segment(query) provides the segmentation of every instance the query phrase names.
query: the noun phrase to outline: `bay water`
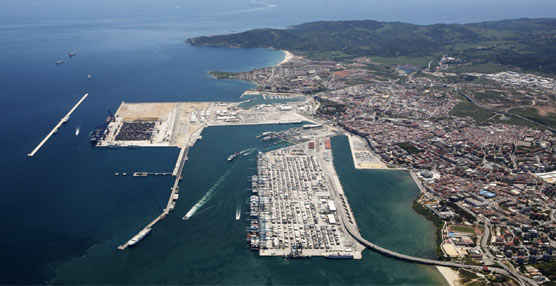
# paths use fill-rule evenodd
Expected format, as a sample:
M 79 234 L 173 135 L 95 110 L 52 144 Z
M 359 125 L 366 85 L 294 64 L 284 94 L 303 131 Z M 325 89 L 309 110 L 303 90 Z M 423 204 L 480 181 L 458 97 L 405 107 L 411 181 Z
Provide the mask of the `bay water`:
M 83 283 L 206 284 L 444 284 L 443 280 L 433 268 L 399 262 L 366 250 L 362 261 L 338 261 L 315 258 L 300 261 L 258 257 L 244 244 L 246 221 L 235 221 L 235 209 L 245 206 L 247 178 L 255 171 L 254 152 L 229 164 L 224 159 L 231 153 L 252 148 L 263 151 L 280 146 L 266 146 L 254 137 L 262 132 L 292 127 L 288 125 L 269 125 L 207 128 L 202 138 L 189 152 L 190 161 L 185 166 L 179 201 L 173 214 L 155 227 L 150 235 L 136 247 L 122 252 L 115 249 L 161 212 L 168 198 L 173 179 L 166 177 L 135 178 L 131 176 L 114 176 L 115 172 L 131 174 L 136 171 L 170 172 L 179 152 L 174 148 L 100 149 L 90 146 L 86 133 L 104 122 L 109 110 L 114 112 L 121 102 L 170 101 L 238 101 L 242 92 L 254 86 L 250 82 L 211 79 L 209 70 L 242 71 L 278 64 L 284 56 L 281 52 L 264 49 L 243 49 L 192 47 L 183 42 L 189 37 L 227 33 L 265 27 L 281 28 L 309 21 L 361 19 L 392 20 L 424 24 L 440 22 L 468 22 L 523 17 L 545 17 L 556 8 L 553 1 L 537 0 L 525 3 L 511 1 L 514 5 L 501 5 L 502 1 L 473 1 L 476 5 L 454 1 L 397 1 L 397 6 L 381 1 L 306 1 L 142 0 L 92 1 L 55 0 L 51 1 L 5 0 L 0 3 L 0 116 L 2 122 L 0 148 L 0 284 Z M 418 190 L 405 173 L 392 171 L 354 171 L 346 141 L 340 137 L 333 140 L 335 163 L 363 235 L 378 244 L 412 255 L 432 257 L 434 253 L 433 226 L 411 210 L 410 205 Z M 85 92 L 90 95 L 65 124 L 33 158 L 26 156 Z M 184 221 L 180 218 L 204 197 L 208 197 L 191 219 Z

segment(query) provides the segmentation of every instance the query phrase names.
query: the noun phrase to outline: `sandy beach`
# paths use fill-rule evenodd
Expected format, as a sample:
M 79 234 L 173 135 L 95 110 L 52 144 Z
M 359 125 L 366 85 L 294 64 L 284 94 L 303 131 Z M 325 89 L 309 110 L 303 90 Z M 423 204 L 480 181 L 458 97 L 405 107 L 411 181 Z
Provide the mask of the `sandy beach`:
M 451 268 L 447 267 L 436 266 L 436 268 L 442 275 L 450 286 L 457 286 L 461 284 L 459 283 L 458 282 L 458 271 L 455 270 Z
M 285 53 L 285 57 L 284 58 L 277 66 L 281 65 L 288 62 L 289 61 L 293 58 L 293 54 L 288 51 L 284 50 L 281 51 Z

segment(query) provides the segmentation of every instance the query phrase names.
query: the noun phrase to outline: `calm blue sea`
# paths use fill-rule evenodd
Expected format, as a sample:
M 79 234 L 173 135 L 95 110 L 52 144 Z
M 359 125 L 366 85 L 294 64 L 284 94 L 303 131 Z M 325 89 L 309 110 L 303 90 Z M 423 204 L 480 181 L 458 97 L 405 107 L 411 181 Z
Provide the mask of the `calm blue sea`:
M 554 1 L 477 1 L 416 1 L 410 0 L 388 1 L 316 1 L 133 0 L 53 0 L 49 1 L 3 0 L 0 4 L 0 115 L 0 255 L 0 284 L 88 283 L 259 284 L 265 283 L 292 284 L 443 284 L 437 272 L 429 268 L 395 261 L 367 252 L 363 261 L 344 262 L 319 260 L 284 262 L 279 259 L 258 258 L 243 245 L 243 225 L 233 220 L 236 206 L 247 197 L 243 182 L 255 166 L 251 158 L 243 158 L 234 165 L 225 164 L 222 158 L 242 148 L 270 149 L 253 138 L 258 133 L 287 126 L 207 128 L 202 141 L 192 149 L 184 173 L 183 192 L 174 215 L 165 220 L 136 250 L 121 252 L 114 249 L 160 212 L 169 194 L 170 178 L 151 178 L 115 177 L 113 172 L 171 171 L 178 151 L 170 148 L 104 150 L 91 148 L 86 135 L 123 101 L 236 101 L 241 93 L 253 85 L 247 82 L 211 79 L 208 70 L 243 71 L 276 64 L 283 58 L 282 53 L 263 49 L 200 48 L 187 45 L 183 40 L 194 36 L 227 33 L 262 27 L 280 28 L 313 20 L 370 19 L 403 21 L 424 24 L 443 22 L 457 23 L 523 17 L 551 17 L 556 9 Z M 417 191 L 405 174 L 385 172 L 363 172 L 352 170 L 341 174 L 347 193 L 357 199 L 354 208 L 364 234 L 386 245 L 414 255 L 431 256 L 434 250 L 431 225 L 408 208 Z M 32 159 L 26 156 L 86 91 L 90 94 L 59 132 Z M 179 218 L 212 188 L 215 195 L 196 217 L 185 223 Z M 344 152 L 344 166 L 350 164 L 345 142 L 337 138 L 338 153 Z M 392 235 L 385 238 L 377 226 L 391 227 Z M 368 183 L 365 191 L 349 185 L 351 181 Z M 419 251 L 411 246 L 422 242 Z M 72 51 L 78 54 L 72 58 L 67 57 Z M 221 147 L 222 139 L 230 143 Z

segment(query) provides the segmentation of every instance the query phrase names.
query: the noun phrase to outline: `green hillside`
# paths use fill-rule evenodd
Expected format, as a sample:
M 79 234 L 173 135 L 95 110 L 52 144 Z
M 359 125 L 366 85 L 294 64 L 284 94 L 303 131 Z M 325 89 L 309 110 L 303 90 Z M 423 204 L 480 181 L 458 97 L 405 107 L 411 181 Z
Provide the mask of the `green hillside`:
M 287 50 L 315 59 L 330 59 L 343 60 L 363 56 L 396 57 L 438 57 L 442 55 L 451 55 L 476 66 L 488 64 L 503 65 L 525 70 L 556 74 L 556 19 L 516 19 L 472 24 L 447 24 L 419 25 L 397 22 L 382 22 L 369 20 L 361 21 L 320 21 L 293 26 L 287 29 L 257 29 L 235 34 L 197 37 L 188 40 L 192 45 L 240 47 L 249 48 L 262 47 Z

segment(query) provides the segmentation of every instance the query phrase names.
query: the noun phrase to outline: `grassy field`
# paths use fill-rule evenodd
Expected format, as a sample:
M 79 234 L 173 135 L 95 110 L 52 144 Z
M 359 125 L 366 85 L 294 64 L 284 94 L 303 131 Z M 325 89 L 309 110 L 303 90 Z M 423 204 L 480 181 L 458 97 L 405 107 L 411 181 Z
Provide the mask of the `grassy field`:
M 476 72 L 483 73 L 494 73 L 506 71 L 513 69 L 510 66 L 500 65 L 493 63 L 489 62 L 489 63 L 474 64 L 468 65 L 464 65 L 458 66 L 448 69 L 449 72 L 460 73 Z
M 465 233 L 475 234 L 475 228 L 470 226 L 450 226 L 450 229 L 454 231 L 454 232 L 458 232 Z
M 418 153 L 422 151 L 420 150 L 411 144 L 407 142 L 403 142 L 405 143 L 400 143 L 397 145 L 406 151 L 411 154 L 416 153 Z
M 547 125 L 553 128 L 556 128 L 556 114 L 552 113 L 548 113 L 548 115 L 546 116 L 541 116 L 537 110 L 538 109 L 532 108 L 514 108 L 509 110 L 509 112 L 514 114 L 518 114 L 537 121 Z
M 457 104 L 450 112 L 451 115 L 458 117 L 464 117 L 468 116 L 474 119 L 479 122 L 485 121 L 495 114 L 492 112 L 481 109 L 475 106 L 473 103 L 465 101 L 466 102 L 461 102 Z
M 479 91 L 475 92 L 475 97 L 474 95 L 475 100 L 481 101 L 481 102 L 485 101 L 490 102 L 495 102 L 504 101 L 505 99 L 502 95 L 504 94 L 502 93 L 497 91 L 491 90 L 486 90 L 482 91 Z
M 427 67 L 429 62 L 436 59 L 432 56 L 420 57 L 408 57 L 404 56 L 394 57 L 387 57 L 371 56 L 371 61 L 376 62 L 387 65 L 414 65 L 418 67 Z

